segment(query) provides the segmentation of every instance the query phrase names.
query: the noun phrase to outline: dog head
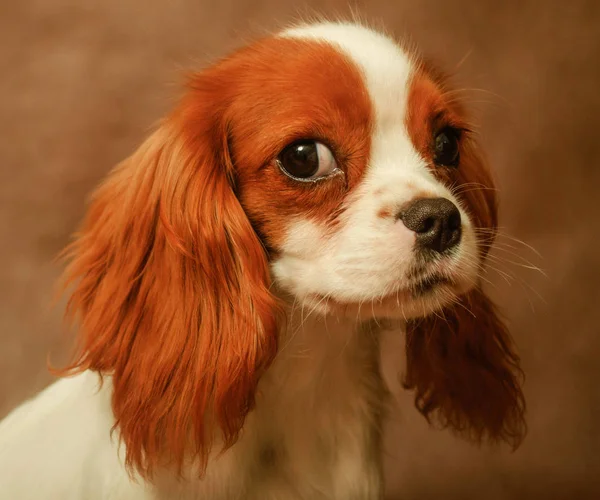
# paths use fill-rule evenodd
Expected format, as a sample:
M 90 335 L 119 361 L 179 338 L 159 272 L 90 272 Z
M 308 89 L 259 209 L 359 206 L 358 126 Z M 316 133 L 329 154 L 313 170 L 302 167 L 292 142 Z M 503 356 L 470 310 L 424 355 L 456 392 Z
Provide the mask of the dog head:
M 162 459 L 181 464 L 185 455 L 197 456 L 204 467 L 217 430 L 226 448 L 234 443 L 253 404 L 257 383 L 277 352 L 280 304 L 289 298 L 314 308 L 320 314 L 351 314 L 363 318 L 401 318 L 407 320 L 407 387 L 415 389 L 417 406 L 428 418 L 435 415 L 444 423 L 476 439 L 505 439 L 516 445 L 522 436 L 524 403 L 518 382 L 518 362 L 506 330 L 480 286 L 479 278 L 496 226 L 496 200 L 490 173 L 477 146 L 465 112 L 433 68 L 385 36 L 357 25 L 325 23 L 294 28 L 247 46 L 189 78 L 186 94 L 148 140 L 113 172 L 95 194 L 80 235 L 68 250 L 67 280 L 74 288 L 67 312 L 80 320 L 80 350 L 69 370 L 91 369 L 113 376 L 113 408 L 119 433 L 125 444 L 127 464 L 148 475 Z

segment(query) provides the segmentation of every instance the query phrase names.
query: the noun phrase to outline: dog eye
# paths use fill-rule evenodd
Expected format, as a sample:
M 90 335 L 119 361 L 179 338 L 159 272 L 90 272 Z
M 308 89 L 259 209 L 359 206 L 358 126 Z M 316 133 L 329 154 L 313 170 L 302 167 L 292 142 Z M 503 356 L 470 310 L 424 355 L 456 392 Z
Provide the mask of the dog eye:
M 322 143 L 312 140 L 301 140 L 293 143 L 284 148 L 278 157 L 277 162 L 280 168 L 285 174 L 294 179 L 302 181 L 310 181 L 324 177 L 332 173 L 338 169 L 333 155 L 329 148 Z
M 446 127 L 439 132 L 435 138 L 434 150 L 434 162 L 439 165 L 450 167 L 457 167 L 459 162 L 459 131 L 456 130 L 450 127 Z

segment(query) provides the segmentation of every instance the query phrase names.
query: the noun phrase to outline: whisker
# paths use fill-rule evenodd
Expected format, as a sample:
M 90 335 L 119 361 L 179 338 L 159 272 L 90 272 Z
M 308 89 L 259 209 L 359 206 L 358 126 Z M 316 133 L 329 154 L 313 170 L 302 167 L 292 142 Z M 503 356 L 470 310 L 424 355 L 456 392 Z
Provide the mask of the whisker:
M 498 191 L 498 190 L 494 188 L 484 187 L 472 187 L 472 188 L 461 190 L 456 192 L 454 196 L 458 196 L 463 195 L 470 192 L 479 191 Z
M 490 103 L 497 104 L 503 103 L 505 105 L 512 107 L 512 104 L 504 97 L 488 89 L 474 88 L 469 88 L 465 87 L 465 88 L 452 89 L 445 92 L 444 95 L 452 95 L 454 94 L 461 95 L 478 92 L 481 93 L 486 94 L 496 99 L 497 100 L 491 100 Z
M 499 249 L 507 253 L 512 253 L 512 255 L 519 257 L 524 259 L 525 257 L 521 254 L 523 253 L 519 253 L 520 249 L 520 248 L 507 242 L 503 241 L 497 241 L 494 246 Z M 536 258 L 540 258 L 542 257 L 536 254 Z
M 506 238 L 527 248 L 537 255 L 538 257 L 543 258 L 540 252 L 533 247 L 522 240 L 507 234 L 504 231 L 505 228 L 499 227 L 496 231 L 484 228 L 475 228 L 475 231 L 484 233 L 486 232 L 489 234 L 496 234 L 500 238 Z
M 470 48 L 465 54 L 459 61 L 455 66 L 454 71 L 457 72 L 471 55 L 473 51 L 473 48 Z
M 452 192 L 458 194 L 462 194 L 466 192 L 478 190 L 499 192 L 499 189 L 495 188 L 479 183 L 472 182 L 470 183 L 464 183 L 456 186 L 451 189 Z
M 485 258 L 505 263 L 510 263 L 517 266 L 531 269 L 532 270 L 537 271 L 547 277 L 544 271 L 540 268 L 532 263 L 524 257 L 519 254 L 513 252 L 509 250 L 499 248 L 494 245 L 491 252 Z M 509 256 L 514 257 L 521 259 L 522 262 L 518 262 L 511 259 L 505 256 L 506 255 L 497 254 L 496 251 L 501 251 L 507 253 Z
M 526 264 L 522 263 L 516 262 L 512 260 L 504 258 L 501 262 L 509 263 L 516 266 L 538 272 L 543 276 L 546 278 L 550 278 L 549 277 L 545 271 L 537 266 L 534 265 L 529 263 Z M 492 256 L 488 255 L 488 258 L 497 258 L 497 256 Z M 496 262 L 500 262 L 498 259 Z

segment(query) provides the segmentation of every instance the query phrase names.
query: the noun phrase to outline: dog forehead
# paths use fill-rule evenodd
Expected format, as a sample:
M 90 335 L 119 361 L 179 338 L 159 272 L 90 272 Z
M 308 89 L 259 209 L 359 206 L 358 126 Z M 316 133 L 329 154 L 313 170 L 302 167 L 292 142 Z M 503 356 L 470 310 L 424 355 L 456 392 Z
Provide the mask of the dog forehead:
M 404 120 L 407 110 L 410 81 L 416 65 L 416 61 L 392 39 L 381 33 L 359 25 L 347 23 L 321 23 L 290 28 L 280 33 L 281 37 L 315 40 L 326 42 L 337 48 L 357 66 L 361 73 L 374 110 L 376 128 L 400 126 L 404 128 Z

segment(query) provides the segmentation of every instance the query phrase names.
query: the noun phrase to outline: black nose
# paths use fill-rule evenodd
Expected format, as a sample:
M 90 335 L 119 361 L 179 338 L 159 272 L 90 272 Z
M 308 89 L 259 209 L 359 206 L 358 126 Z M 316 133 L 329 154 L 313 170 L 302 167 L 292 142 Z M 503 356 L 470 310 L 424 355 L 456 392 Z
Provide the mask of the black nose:
M 405 226 L 416 233 L 417 242 L 421 247 L 430 249 L 441 253 L 457 244 L 461 237 L 461 217 L 458 209 L 450 200 L 443 198 L 422 199 L 415 202 L 399 215 Z

